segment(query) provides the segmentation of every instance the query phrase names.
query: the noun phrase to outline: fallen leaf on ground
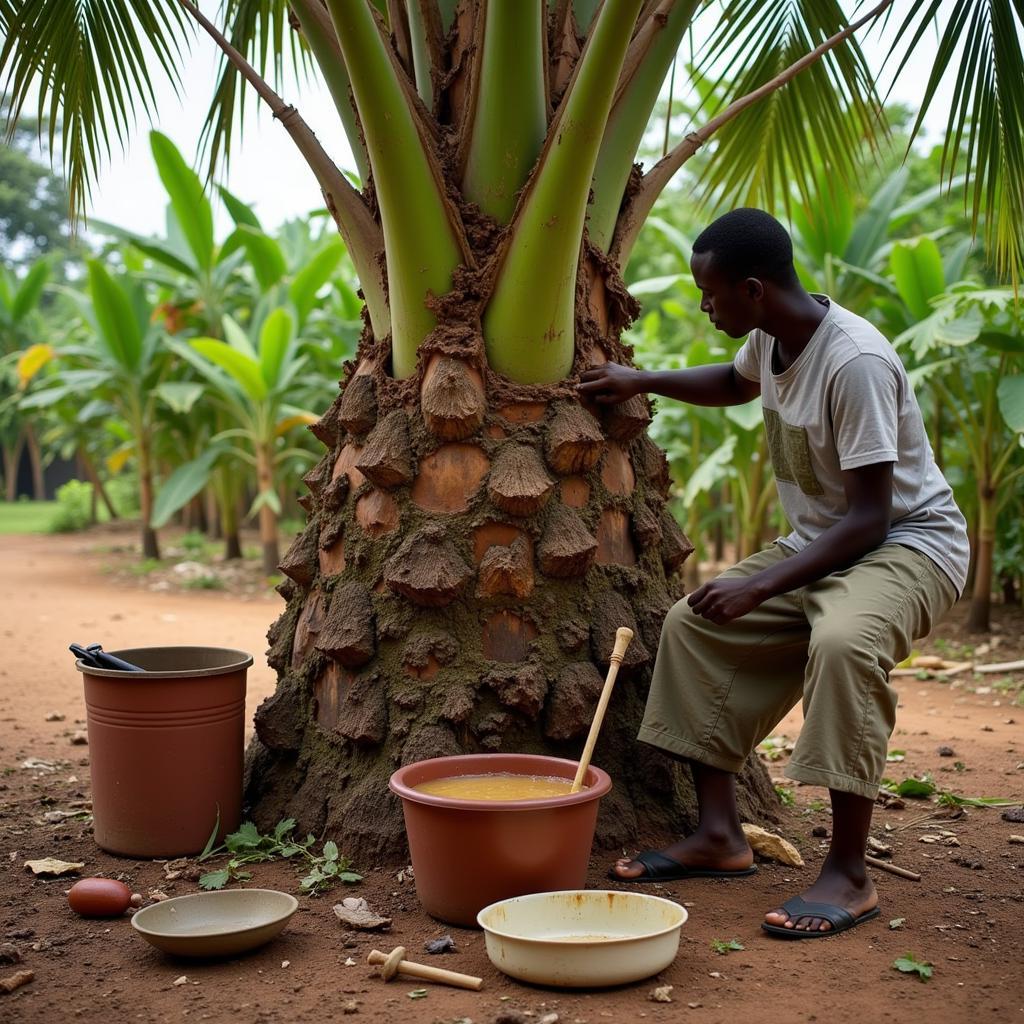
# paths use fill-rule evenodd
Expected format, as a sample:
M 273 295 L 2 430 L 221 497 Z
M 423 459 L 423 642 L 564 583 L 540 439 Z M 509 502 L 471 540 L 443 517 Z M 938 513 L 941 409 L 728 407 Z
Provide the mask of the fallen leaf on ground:
M 38 860 L 24 861 L 24 867 L 37 875 L 59 876 L 78 873 L 86 864 L 75 862 L 67 862 L 53 858 L 46 858 Z
M 671 994 L 673 990 L 673 986 L 667 985 L 657 987 L 650 992 L 649 999 L 652 1001 L 666 1003 L 673 1001 Z
M 21 768 L 27 770 L 37 770 L 50 772 L 54 772 L 58 770 L 60 766 L 59 762 L 48 761 L 44 759 L 34 757 L 30 757 L 21 764 Z
M 1024 844 L 1024 835 L 1011 834 L 1008 838 L 1008 841 L 1012 844 Z
M 906 918 L 898 918 L 890 920 L 889 925 L 890 930 L 896 930 L 901 929 L 905 922 Z
M 758 826 L 748 823 L 743 823 L 742 828 L 750 845 L 754 851 L 764 856 L 790 866 L 803 866 L 804 862 L 799 852 L 789 841 Z

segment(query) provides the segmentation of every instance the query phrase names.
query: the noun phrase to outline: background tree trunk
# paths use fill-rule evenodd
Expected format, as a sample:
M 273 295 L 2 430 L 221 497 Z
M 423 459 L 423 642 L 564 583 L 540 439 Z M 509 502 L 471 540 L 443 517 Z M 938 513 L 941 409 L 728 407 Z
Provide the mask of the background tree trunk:
M 985 481 L 978 481 L 978 521 L 975 569 L 970 607 L 966 627 L 970 632 L 988 632 L 990 628 L 991 593 L 993 584 L 993 565 L 996 519 L 996 491 Z
M 33 499 L 37 501 L 44 501 L 46 497 L 43 462 L 41 448 L 33 426 L 29 423 L 25 428 L 25 442 L 29 457 L 32 483 Z
M 13 447 L 4 447 L 3 452 L 5 483 L 5 499 L 9 502 L 14 502 L 17 498 L 18 469 L 25 441 L 24 431 L 20 431 Z

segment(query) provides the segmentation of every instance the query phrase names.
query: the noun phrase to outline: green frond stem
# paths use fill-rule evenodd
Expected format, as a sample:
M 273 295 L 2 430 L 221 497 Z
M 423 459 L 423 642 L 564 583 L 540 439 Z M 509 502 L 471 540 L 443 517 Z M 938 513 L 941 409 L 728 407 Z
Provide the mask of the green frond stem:
M 690 134 L 661 160 L 643 177 L 641 185 L 620 217 L 612 243 L 611 255 L 622 267 L 626 264 L 640 230 L 650 211 L 661 192 L 681 166 L 691 157 L 721 128 L 749 107 L 786 85 L 801 72 L 851 36 L 860 28 L 876 19 L 890 7 L 894 0 L 883 0 L 864 16 L 830 37 L 758 88 L 736 100 L 696 131 Z
M 408 21 L 406 15 L 405 0 L 385 0 L 387 18 L 386 23 L 390 30 L 397 58 L 403 68 L 410 76 L 413 74 L 412 49 Z
M 429 151 L 414 109 L 415 95 L 404 86 L 372 12 L 364 0 L 327 0 L 342 49 L 367 146 L 383 230 L 392 325 L 392 372 L 401 379 L 415 372 L 418 346 L 436 324 L 435 314 L 425 306 L 428 296 L 449 292 L 455 267 L 469 259 L 457 213 L 447 200 L 439 166 Z
M 290 136 L 316 177 L 351 257 L 362 286 L 375 336 L 384 337 L 389 327 L 388 306 L 376 257 L 384 245 L 384 237 L 359 193 L 355 190 L 333 162 L 296 109 L 281 98 L 190 0 L 177 0 L 215 41 L 231 62 L 268 105 Z
M 361 179 L 365 183 L 369 178 L 369 162 L 361 136 L 359 123 L 350 93 L 350 84 L 339 44 L 329 15 L 321 0 L 291 0 L 291 7 L 299 21 L 302 32 L 323 76 L 339 115 Z
M 441 15 L 436 0 L 408 0 L 407 8 L 413 68 L 417 92 L 427 109 L 436 112 L 438 87 L 443 66 L 443 31 Z
M 462 186 L 464 196 L 502 224 L 509 222 L 515 208 L 516 197 L 542 149 L 547 128 L 547 104 L 544 65 L 544 0 L 522 0 L 515 4 L 499 0 L 487 0 L 479 16 L 483 18 L 483 45 L 465 146 L 466 150 Z
M 617 79 L 642 0 L 607 0 L 600 12 L 566 94 L 553 121 L 538 166 L 520 202 L 501 263 L 493 294 L 483 317 L 483 331 L 490 366 L 518 382 L 549 383 L 563 379 L 571 371 L 575 346 L 575 286 L 591 180 Z
M 699 0 L 661 0 L 660 4 L 633 38 L 625 58 L 594 173 L 592 186 L 594 198 L 588 213 L 588 231 L 590 240 L 602 250 L 607 250 L 611 242 L 627 182 L 635 157 L 666 75 L 675 57 L 677 50 L 699 4 Z
M 573 16 L 571 0 L 556 0 L 551 20 L 552 29 L 549 49 L 548 92 L 552 99 L 561 96 L 568 84 L 580 54 L 580 47 Z

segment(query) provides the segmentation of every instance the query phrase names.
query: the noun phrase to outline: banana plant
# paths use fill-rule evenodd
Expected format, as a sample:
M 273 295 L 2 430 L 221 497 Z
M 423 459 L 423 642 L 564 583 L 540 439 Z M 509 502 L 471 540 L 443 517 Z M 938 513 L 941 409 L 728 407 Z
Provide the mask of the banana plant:
M 910 375 L 914 382 L 926 381 L 941 398 L 957 429 L 966 451 L 965 479 L 974 488 L 974 510 L 973 590 L 967 625 L 973 631 L 989 631 L 995 545 L 999 542 L 997 526 L 1001 510 L 1019 502 L 1024 471 L 1024 323 L 1012 288 L 986 288 L 962 282 L 930 298 L 931 313 L 897 338 L 894 344 L 907 348 L 916 364 Z M 929 285 L 921 273 L 901 278 L 908 306 Z M 941 265 L 934 266 L 934 284 L 941 281 Z
M 56 345 L 59 372 L 21 402 L 22 409 L 45 408 L 59 402 L 82 401 L 83 396 L 107 402 L 117 412 L 117 421 L 111 424 L 123 430 L 122 444 L 115 456 L 117 466 L 133 458 L 139 478 L 142 558 L 160 558 L 158 539 L 152 520 L 155 486 L 154 443 L 160 426 L 158 390 L 170 371 L 170 361 L 161 341 L 164 330 L 153 321 L 153 306 L 147 299 L 142 282 L 127 274 L 112 275 L 99 260 L 87 260 L 87 285 L 84 293 L 65 287 L 61 292 L 74 304 L 86 330 L 83 342 Z
M 268 576 L 276 572 L 280 557 L 277 525 L 282 512 L 279 490 L 282 467 L 311 462 L 315 457 L 312 452 L 289 441 L 296 428 L 317 422 L 317 415 L 293 404 L 288 400 L 299 388 L 296 380 L 309 362 L 296 337 L 294 320 L 286 308 L 278 307 L 270 311 L 264 320 L 247 331 L 227 315 L 223 320 L 224 340 L 210 337 L 193 338 L 188 342 L 172 340 L 169 346 L 197 371 L 209 388 L 211 402 L 221 410 L 230 424 L 212 437 L 208 449 L 176 470 L 165 490 L 167 497 L 160 507 L 160 519 L 165 520 L 199 492 L 218 468 L 225 474 L 254 469 L 258 490 L 249 512 L 258 515 L 263 567 Z

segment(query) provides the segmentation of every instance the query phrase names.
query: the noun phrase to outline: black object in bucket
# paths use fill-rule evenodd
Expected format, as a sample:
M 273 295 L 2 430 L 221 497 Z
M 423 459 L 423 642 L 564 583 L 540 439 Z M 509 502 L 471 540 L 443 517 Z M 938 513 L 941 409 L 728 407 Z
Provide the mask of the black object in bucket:
M 103 651 L 102 647 L 98 642 L 84 646 L 72 643 L 69 648 L 76 656 L 88 666 L 94 668 L 132 672 L 143 672 L 142 668 Z

